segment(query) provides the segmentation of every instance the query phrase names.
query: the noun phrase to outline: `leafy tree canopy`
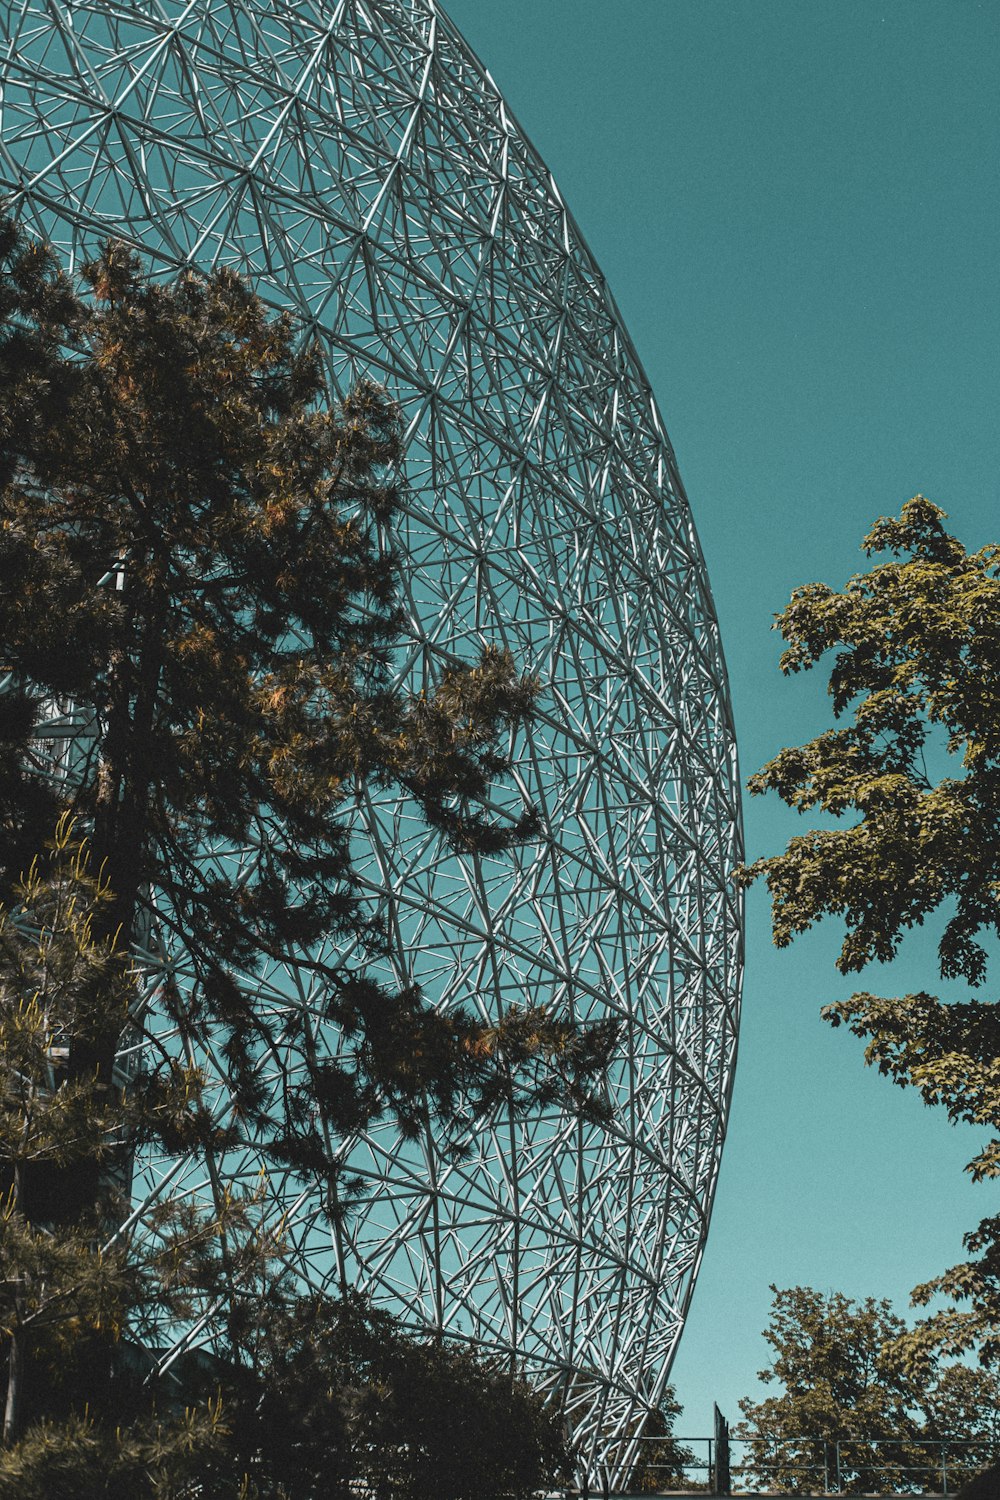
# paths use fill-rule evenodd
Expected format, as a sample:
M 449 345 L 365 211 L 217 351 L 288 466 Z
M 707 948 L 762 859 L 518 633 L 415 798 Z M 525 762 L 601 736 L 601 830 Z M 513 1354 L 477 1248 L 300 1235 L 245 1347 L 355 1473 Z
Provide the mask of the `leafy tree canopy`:
M 571 1462 L 560 1413 L 513 1375 L 508 1362 L 489 1362 L 455 1345 L 405 1335 L 392 1317 L 350 1296 L 335 1304 L 323 1299 L 291 1300 L 270 1310 L 244 1337 L 225 1379 L 232 1416 L 230 1443 L 261 1495 L 286 1492 L 292 1497 L 348 1496 L 359 1481 L 376 1500 L 522 1500 L 569 1477 Z
M 837 966 L 846 974 L 894 956 L 904 933 L 950 900 L 954 903 L 939 944 L 941 976 L 963 977 L 975 987 L 985 980 L 987 954 L 977 935 L 1000 931 L 1000 770 L 1000 547 L 990 546 L 970 555 L 943 527 L 944 513 L 919 495 L 896 518 L 879 519 L 862 544 L 868 556 L 888 552 L 894 557 L 853 578 L 840 594 L 821 583 L 798 589 L 775 623 L 788 644 L 780 664 L 785 674 L 809 669 L 833 651 L 829 688 L 834 718 L 852 720 L 799 748 L 783 750 L 749 781 L 753 794 L 774 790 L 793 808 L 851 817 L 850 827 L 811 831 L 792 840 L 784 854 L 758 860 L 743 873 L 745 882 L 764 876 L 773 900 L 775 942 L 780 948 L 826 913 L 842 916 L 847 930 Z M 935 731 L 941 731 L 956 774 L 933 781 L 927 766 Z
M 988 1372 L 954 1364 L 914 1373 L 903 1340 L 906 1328 L 887 1300 L 868 1298 L 858 1302 L 836 1292 L 824 1295 L 806 1286 L 782 1290 L 773 1287 L 772 1321 L 763 1336 L 773 1351 L 772 1364 L 758 1374 L 762 1382 L 779 1386 L 781 1392 L 757 1403 L 747 1398 L 739 1403 L 745 1419 L 734 1435 L 749 1440 L 748 1467 L 762 1487 L 812 1494 L 831 1488 L 854 1494 L 936 1489 L 940 1481 L 941 1439 L 960 1440 L 947 1456 L 951 1487 L 989 1459 L 1000 1436 L 1000 1382 Z
M 772 898 L 774 941 L 780 948 L 827 914 L 843 918 L 846 932 L 837 967 L 846 974 L 893 958 L 905 933 L 937 912 L 943 924 L 938 950 L 940 975 L 979 988 L 986 982 L 990 940 L 1000 934 L 1000 547 L 991 544 L 971 554 L 945 529 L 945 512 L 918 495 L 894 518 L 878 519 L 862 546 L 869 556 L 889 555 L 838 592 L 818 582 L 797 590 L 775 623 L 788 644 L 780 665 L 785 673 L 808 670 L 832 653 L 829 688 L 837 725 L 802 747 L 783 750 L 749 781 L 752 793 L 776 791 L 790 807 L 843 819 L 848 826 L 816 829 L 791 839 L 784 853 L 759 859 L 740 874 L 745 885 L 764 877 Z M 866 1040 L 866 1060 L 899 1085 L 915 1087 L 927 1104 L 941 1104 L 952 1119 L 1000 1130 L 1000 1013 L 993 1001 L 974 998 L 947 1004 L 926 991 L 889 999 L 863 992 L 825 1008 L 824 1016 Z M 974 1259 L 915 1290 L 915 1300 L 926 1304 L 938 1290 L 965 1304 L 936 1313 L 910 1336 L 911 1357 L 918 1363 L 936 1344 L 952 1355 L 977 1345 L 984 1361 L 1000 1364 L 1000 1218 L 989 1218 L 965 1241 Z M 969 1163 L 975 1179 L 1000 1176 L 999 1133 Z

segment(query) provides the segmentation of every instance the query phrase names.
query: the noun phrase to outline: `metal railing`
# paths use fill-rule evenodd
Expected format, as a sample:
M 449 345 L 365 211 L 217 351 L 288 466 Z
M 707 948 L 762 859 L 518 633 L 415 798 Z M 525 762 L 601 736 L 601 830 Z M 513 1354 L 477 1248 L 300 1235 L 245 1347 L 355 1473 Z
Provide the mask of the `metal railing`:
M 713 1495 L 738 1494 L 770 1489 L 772 1493 L 838 1495 L 846 1492 L 859 1472 L 872 1482 L 865 1487 L 871 1494 L 882 1483 L 882 1494 L 953 1496 L 970 1475 L 1000 1460 L 1000 1442 L 984 1437 L 979 1439 L 851 1436 L 828 1441 L 805 1435 L 772 1439 L 729 1436 L 724 1427 L 712 1437 L 645 1437 L 640 1439 L 632 1474 L 647 1493 L 664 1493 L 691 1488 Z M 640 1492 L 637 1482 L 628 1486 L 630 1494 Z M 686 1449 L 680 1464 L 674 1455 Z M 775 1455 L 769 1462 L 767 1448 Z M 780 1475 L 782 1484 L 772 1483 Z

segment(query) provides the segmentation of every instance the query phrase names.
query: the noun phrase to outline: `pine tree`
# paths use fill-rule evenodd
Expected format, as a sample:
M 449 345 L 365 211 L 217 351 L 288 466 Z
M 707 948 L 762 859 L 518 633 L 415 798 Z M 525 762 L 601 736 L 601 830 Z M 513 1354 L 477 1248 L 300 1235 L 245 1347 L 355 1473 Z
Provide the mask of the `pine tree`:
M 941 978 L 966 982 L 969 995 L 949 1002 L 925 991 L 890 998 L 863 991 L 825 1007 L 825 1018 L 866 1040 L 865 1059 L 898 1086 L 915 1088 L 926 1104 L 942 1106 L 949 1119 L 986 1127 L 991 1136 L 967 1166 L 975 1181 L 1000 1177 L 1000 1012 L 994 1000 L 979 998 L 1000 926 L 1000 546 L 994 543 L 971 553 L 945 529 L 945 512 L 918 495 L 895 517 L 879 518 L 861 545 L 874 564 L 839 591 L 819 582 L 797 589 L 775 623 L 788 645 L 780 663 L 785 673 L 809 670 L 828 657 L 832 713 L 838 722 L 804 746 L 782 749 L 749 783 L 752 793 L 775 792 L 796 810 L 846 820 L 846 825 L 814 828 L 791 839 L 785 852 L 757 860 L 741 873 L 744 884 L 763 877 L 772 898 L 774 943 L 781 948 L 828 914 L 844 920 L 845 936 L 836 967 L 846 975 L 894 958 L 907 931 L 940 917 L 936 967 Z M 919 1375 L 935 1357 L 977 1350 L 982 1363 L 1000 1369 L 1000 1216 L 992 1215 L 964 1238 L 972 1257 L 915 1289 L 914 1302 L 925 1306 L 941 1293 L 951 1299 L 904 1337 L 913 1371 Z
M 162 1144 L 185 1134 L 219 1137 L 206 1116 L 198 1074 L 177 1064 L 167 1076 L 101 1079 L 68 1076 L 69 1041 L 78 1037 L 98 1047 L 124 1030 L 139 993 L 139 976 L 128 955 L 113 940 L 95 936 L 111 892 L 90 873 L 87 849 L 64 818 L 48 851 L 14 887 L 14 904 L 0 915 L 0 1172 L 6 1191 L 0 1228 L 0 1310 L 8 1354 L 0 1496 L 32 1493 L 25 1464 L 75 1472 L 67 1452 L 78 1441 L 80 1463 L 105 1462 L 116 1441 L 124 1469 L 157 1451 L 156 1467 L 166 1475 L 217 1440 L 218 1414 L 209 1406 L 172 1424 L 156 1421 L 150 1399 L 122 1401 L 113 1381 L 115 1348 L 153 1327 L 162 1329 L 191 1317 L 194 1304 L 218 1295 L 218 1240 L 222 1227 L 231 1235 L 246 1224 L 246 1204 L 231 1203 L 226 1222 L 166 1199 L 160 1206 L 157 1236 L 147 1241 L 125 1228 L 128 1155 L 144 1142 Z M 68 1176 L 96 1167 L 101 1194 L 84 1205 L 63 1192 Z M 112 1439 L 103 1429 L 142 1416 L 143 1422 Z M 35 1427 L 26 1447 L 20 1443 L 26 1423 Z
M 68 1076 L 66 1041 L 126 1031 L 142 990 L 142 973 L 113 939 L 95 936 L 112 893 L 91 874 L 87 846 L 65 818 L 47 852 L 15 888 L 16 903 L 0 916 L 0 1175 L 8 1188 L 0 1230 L 0 1315 L 9 1353 L 3 1448 L 0 1452 L 0 1500 L 182 1500 L 345 1500 L 360 1481 L 385 1500 L 484 1500 L 527 1496 L 567 1476 L 570 1462 L 559 1414 L 510 1372 L 433 1339 L 419 1341 L 362 1299 L 301 1295 L 281 1263 L 281 1238 L 256 1219 L 254 1197 L 226 1197 L 221 1213 L 164 1197 L 151 1227 L 134 1224 L 127 1215 L 127 1163 L 142 1144 L 167 1149 L 192 1140 L 222 1152 L 227 1142 L 204 1106 L 202 1076 L 176 1062 L 171 1074 L 118 1071 L 111 1083 Z M 182 1359 L 171 1382 L 155 1379 L 157 1348 L 196 1322 L 216 1352 Z M 99 1166 L 100 1200 L 84 1207 L 61 1192 L 67 1174 L 90 1164 Z
M 328 1163 L 325 1133 L 356 1129 L 389 1108 L 415 1133 L 429 1107 L 446 1118 L 461 1099 L 485 1106 L 507 1094 L 518 1068 L 527 1097 L 601 1112 L 587 1082 L 602 1072 L 614 1034 L 608 1026 L 579 1031 L 527 1004 L 489 1032 L 467 1013 L 436 1014 L 413 986 L 388 991 L 360 963 L 350 969 L 315 957 L 318 940 L 349 940 L 371 956 L 385 950 L 384 914 L 366 907 L 354 876 L 346 814 L 365 785 L 402 787 L 432 827 L 455 847 L 498 855 L 536 832 L 533 809 L 506 820 L 484 811 L 490 787 L 511 769 L 501 744 L 531 711 L 536 689 L 505 652 L 491 647 L 414 693 L 394 682 L 402 562 L 388 540 L 401 495 L 399 414 L 382 389 L 364 382 L 336 409 L 325 404 L 319 353 L 230 273 L 153 283 L 132 254 L 113 245 L 84 273 L 86 296 L 58 271 L 49 252 L 6 225 L 0 235 L 0 637 L 11 686 L 0 702 L 0 877 L 16 879 L 63 809 L 82 819 L 111 898 L 100 920 L 129 944 L 150 904 L 177 932 L 195 981 L 173 1007 L 181 1031 L 221 1030 L 238 1107 L 286 1165 L 314 1176 Z M 318 1057 L 307 1020 L 294 1038 L 308 1081 L 310 1110 L 291 1097 L 269 1114 L 253 1063 L 273 1039 L 246 977 L 269 958 L 319 973 L 326 1014 L 354 1043 L 348 1062 Z M 32 750 L 40 716 L 52 702 L 70 703 L 81 729 L 72 767 L 58 780 Z M 69 1038 L 71 1076 L 111 1078 L 115 1038 Z M 248 850 L 238 873 L 205 849 Z
M 503 745 L 532 709 L 536 689 L 505 652 L 489 648 L 411 694 L 394 681 L 402 568 L 389 540 L 400 499 L 399 414 L 382 389 L 364 382 L 333 410 L 325 402 L 318 352 L 228 273 L 153 283 L 132 254 L 111 245 L 74 287 L 46 251 L 6 222 L 0 232 L 0 641 L 7 688 L 0 697 L 0 1059 L 9 1201 L 0 1236 L 9 1359 L 7 1449 L 0 1457 L 0 1500 L 37 1494 L 315 1497 L 331 1494 L 332 1433 L 350 1392 L 390 1388 L 356 1341 L 340 1354 L 316 1391 L 305 1390 L 319 1329 L 358 1328 L 358 1317 L 330 1302 L 301 1303 L 281 1269 L 281 1243 L 256 1223 L 253 1197 L 205 1211 L 165 1198 L 147 1235 L 125 1213 L 129 1168 L 137 1150 L 225 1152 L 228 1138 L 202 1102 L 203 1080 L 144 1033 L 146 977 L 128 956 L 153 921 L 183 946 L 193 982 L 182 992 L 164 982 L 156 999 L 194 1048 L 206 1033 L 223 1040 L 240 1127 L 266 1143 L 272 1159 L 312 1182 L 335 1178 L 327 1141 L 391 1111 L 409 1132 L 468 1108 L 547 1103 L 605 1117 L 599 1082 L 614 1040 L 613 1026 L 579 1028 L 528 1003 L 487 1028 L 470 1013 L 436 1014 L 413 985 L 393 992 L 367 971 L 388 945 L 384 916 L 360 898 L 345 816 L 365 786 L 399 786 L 452 847 L 498 856 L 537 831 L 532 809 L 507 819 L 486 812 L 489 790 L 512 769 Z M 475 1362 L 421 1346 L 383 1319 L 384 1357 L 444 1394 L 423 1428 L 360 1440 L 357 1412 L 345 1428 L 352 1464 L 379 1443 L 397 1448 L 395 1486 L 422 1493 L 405 1454 L 438 1453 L 428 1482 L 461 1500 L 466 1477 L 447 1479 L 447 1412 L 500 1385 Z M 255 1001 L 254 974 L 271 960 L 301 967 L 322 984 L 324 1010 L 352 1045 L 336 1062 L 319 1054 L 306 1017 L 295 1035 L 285 1018 L 280 1045 L 295 1049 L 306 1084 L 273 1100 L 261 1091 L 254 1060 L 277 1041 Z M 517 1494 L 566 1463 L 555 1421 L 506 1373 L 507 1409 L 523 1418 L 523 1467 L 503 1480 Z M 148 1376 L 158 1342 L 201 1318 L 220 1359 L 189 1363 L 181 1395 L 121 1375 L 126 1354 Z M 297 1433 L 281 1474 L 260 1433 L 265 1414 Z M 284 1389 L 323 1417 L 309 1432 L 276 1412 Z M 352 968 L 315 955 L 340 943 L 362 956 Z M 228 847 L 252 852 L 238 871 L 204 852 Z M 53 712 L 73 719 L 75 736 L 52 739 Z M 140 1065 L 122 1073 L 122 1039 Z M 398 1395 L 398 1422 L 417 1419 Z

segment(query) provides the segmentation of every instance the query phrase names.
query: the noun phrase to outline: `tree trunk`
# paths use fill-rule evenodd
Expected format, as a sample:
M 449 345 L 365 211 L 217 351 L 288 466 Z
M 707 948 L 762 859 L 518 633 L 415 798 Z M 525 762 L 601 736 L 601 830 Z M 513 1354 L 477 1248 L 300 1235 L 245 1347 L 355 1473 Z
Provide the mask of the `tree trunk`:
M 15 1315 L 11 1331 L 3 1436 L 3 1445 L 9 1447 L 16 1439 L 19 1433 L 24 1379 L 26 1332 Z M 20 1213 L 23 1197 L 23 1169 L 20 1159 L 15 1159 L 9 1209 L 14 1213 Z M 26 1115 L 24 1127 L 25 1136 L 28 1129 L 28 1116 Z
M 24 1365 L 24 1346 L 25 1332 L 19 1324 L 15 1324 L 12 1330 L 10 1344 L 3 1438 L 4 1445 L 9 1447 L 15 1440 L 18 1435 L 20 1420 L 20 1412 Z
M 95 790 L 92 844 L 95 866 L 110 887 L 110 900 L 97 917 L 92 931 L 97 939 L 115 940 L 125 952 L 133 946 L 138 903 L 147 873 L 145 860 L 152 784 L 155 776 L 153 744 L 160 685 L 162 654 L 161 640 L 166 620 L 166 602 L 163 594 L 140 602 L 133 650 L 117 646 L 109 665 L 109 712 Z M 85 1074 L 110 1084 L 119 1036 L 110 1035 L 94 1048 L 79 1048 L 71 1070 L 78 1076 Z

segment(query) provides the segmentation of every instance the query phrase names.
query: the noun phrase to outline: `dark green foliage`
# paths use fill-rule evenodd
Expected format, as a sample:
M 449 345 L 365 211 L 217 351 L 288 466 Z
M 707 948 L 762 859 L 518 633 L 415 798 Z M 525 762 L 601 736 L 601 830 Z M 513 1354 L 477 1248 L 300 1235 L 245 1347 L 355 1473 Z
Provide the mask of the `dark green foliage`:
M 286 1303 L 263 1318 L 224 1378 L 233 1452 L 250 1477 L 252 1494 L 287 1494 L 301 1500 L 348 1494 L 350 1481 L 361 1481 L 375 1500 L 492 1500 L 501 1496 L 526 1497 L 569 1477 L 570 1457 L 563 1440 L 559 1415 L 505 1368 L 484 1361 L 453 1345 L 407 1337 L 391 1317 L 351 1297 L 337 1304 L 320 1299 Z
M 952 1448 L 948 1458 L 951 1488 L 988 1459 L 1000 1440 L 1000 1383 L 993 1375 L 961 1365 L 927 1366 L 916 1375 L 906 1354 L 905 1325 L 886 1300 L 867 1298 L 859 1303 L 836 1292 L 825 1295 L 804 1286 L 781 1291 L 775 1287 L 771 1323 L 764 1336 L 774 1353 L 772 1364 L 758 1375 L 762 1381 L 779 1385 L 781 1393 L 758 1403 L 745 1399 L 739 1403 L 745 1419 L 733 1436 L 751 1439 L 745 1463 L 762 1488 L 798 1493 L 821 1493 L 831 1488 L 851 1494 L 935 1491 L 940 1483 L 940 1439 L 967 1440 L 973 1446 Z
M 90 875 L 86 850 L 64 823 L 49 853 L 17 888 L 18 906 L 0 919 L 0 1165 L 9 1189 L 0 1229 L 0 1315 L 8 1353 L 6 1446 L 0 1453 L 0 1499 L 216 1497 L 220 1500 L 347 1500 L 352 1482 L 365 1480 L 376 1497 L 439 1500 L 525 1495 L 558 1482 L 568 1464 L 559 1416 L 518 1380 L 458 1349 L 408 1338 L 391 1317 L 357 1300 L 299 1299 L 280 1265 L 280 1243 L 256 1224 L 254 1199 L 228 1199 L 216 1213 L 165 1197 L 148 1232 L 118 1228 L 125 1210 L 114 1167 L 141 1140 L 211 1139 L 197 1071 L 177 1069 L 170 1079 L 133 1079 L 128 1087 L 66 1076 L 61 1042 L 68 1036 L 121 1027 L 137 996 L 137 973 L 117 945 L 94 935 L 111 893 Z M 68 1207 L 64 1190 L 53 1218 L 26 1200 L 24 1186 L 47 1163 L 63 1174 L 99 1165 L 100 1196 Z M 182 1359 L 171 1381 L 153 1379 L 155 1343 L 197 1320 L 218 1353 Z
M 118 1421 L 70 1414 L 63 1421 L 37 1423 L 0 1455 L 0 1500 L 48 1497 L 197 1500 L 349 1500 L 361 1487 L 376 1500 L 523 1500 L 568 1481 L 572 1467 L 559 1413 L 509 1372 L 454 1346 L 407 1336 L 390 1316 L 355 1300 L 270 1298 L 257 1305 L 254 1336 L 227 1348 L 227 1357 L 188 1361 L 180 1395 L 167 1414 L 157 1413 L 143 1392 L 119 1399 Z
M 1000 1464 L 993 1465 L 974 1476 L 966 1482 L 958 1493 L 957 1500 L 995 1500 L 1000 1493 Z
M 991 545 L 971 554 L 945 530 L 943 512 L 919 495 L 904 506 L 900 517 L 878 520 L 863 545 L 867 555 L 891 554 L 838 592 L 820 583 L 798 589 L 776 623 L 788 645 L 781 664 L 785 673 L 808 669 L 833 652 L 829 686 L 834 717 L 843 722 L 802 747 L 783 750 L 749 782 L 754 794 L 774 790 L 791 806 L 844 818 L 848 826 L 813 830 L 792 839 L 784 853 L 756 861 L 740 874 L 745 884 L 763 876 L 772 896 L 775 944 L 782 947 L 825 915 L 841 916 L 847 928 L 837 967 L 846 974 L 894 956 L 906 931 L 936 914 L 944 919 L 938 949 L 940 974 L 979 989 L 987 979 L 988 941 L 1000 934 L 1000 547 Z M 944 1003 L 926 991 L 888 999 L 864 992 L 825 1008 L 825 1018 L 866 1040 L 866 1060 L 900 1086 L 916 1088 L 926 1103 L 943 1105 L 950 1119 L 987 1127 L 996 1134 L 968 1165 L 976 1180 L 1000 1176 L 1000 1011 L 991 999 Z M 965 1243 L 977 1257 L 914 1291 L 919 1304 L 944 1291 L 959 1305 L 935 1313 L 908 1337 L 914 1370 L 935 1346 L 952 1355 L 977 1346 L 983 1361 L 1000 1366 L 1000 1218 L 987 1218 Z
M 570 1480 L 571 1463 L 558 1410 L 544 1407 L 541 1398 L 497 1363 L 489 1365 L 467 1352 L 441 1345 L 420 1347 L 400 1345 L 388 1378 L 389 1400 L 380 1399 L 370 1414 L 371 1459 L 366 1478 L 378 1500 L 496 1500 L 508 1496 L 521 1500 Z

